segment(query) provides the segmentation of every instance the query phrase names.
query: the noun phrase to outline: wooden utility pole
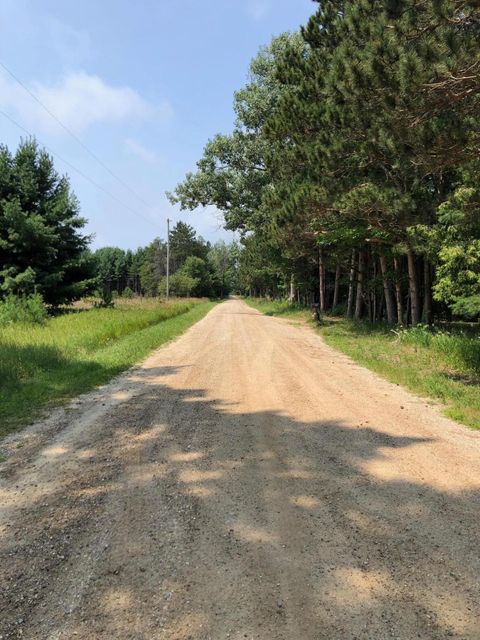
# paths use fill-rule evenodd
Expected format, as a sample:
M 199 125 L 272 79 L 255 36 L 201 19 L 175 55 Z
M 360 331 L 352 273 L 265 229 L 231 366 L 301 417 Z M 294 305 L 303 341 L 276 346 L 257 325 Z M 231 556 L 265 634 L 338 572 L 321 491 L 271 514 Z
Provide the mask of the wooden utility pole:
M 167 253 L 166 276 L 166 298 L 168 301 L 169 297 L 169 286 L 170 264 L 170 221 L 171 220 L 167 219 Z

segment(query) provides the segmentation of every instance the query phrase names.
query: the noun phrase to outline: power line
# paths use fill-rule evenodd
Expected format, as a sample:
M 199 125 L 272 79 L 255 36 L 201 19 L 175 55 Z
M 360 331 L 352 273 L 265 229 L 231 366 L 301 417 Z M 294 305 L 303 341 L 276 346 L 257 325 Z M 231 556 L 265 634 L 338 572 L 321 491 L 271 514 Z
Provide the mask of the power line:
M 47 107 L 6 65 L 0 61 L 0 66 L 38 103 L 45 111 L 98 163 L 105 170 L 126 189 L 130 192 L 146 206 L 150 208 L 154 208 L 149 203 L 123 180 L 112 171 L 84 142 Z
M 70 162 L 54 151 L 41 141 L 39 141 L 50 153 L 72 169 L 84 179 L 100 190 L 136 216 L 141 217 L 152 225 L 157 226 L 153 221 L 128 205 L 121 200 L 95 181 L 82 171 Z M 39 139 L 15 120 L 7 113 L 0 109 L 0 113 L 13 124 L 29 136 L 29 137 Z

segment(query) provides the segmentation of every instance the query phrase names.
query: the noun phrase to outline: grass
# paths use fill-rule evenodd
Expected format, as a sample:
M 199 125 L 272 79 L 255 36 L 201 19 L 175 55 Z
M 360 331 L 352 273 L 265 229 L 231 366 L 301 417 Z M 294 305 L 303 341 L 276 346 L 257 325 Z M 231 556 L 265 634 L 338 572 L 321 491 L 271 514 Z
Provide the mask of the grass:
M 392 330 L 384 325 L 374 325 L 364 322 L 354 322 L 343 319 L 326 317 L 317 329 L 328 344 L 349 356 L 358 363 L 374 371 L 391 382 L 399 384 L 420 395 L 438 400 L 445 405 L 444 414 L 474 429 L 480 429 L 480 330 L 459 331 L 454 329 L 432 331 L 426 327 Z M 312 322 L 312 314 L 309 309 L 288 305 L 287 301 L 275 302 L 247 299 L 247 303 L 267 315 L 278 316 Z
M 149 352 L 177 336 L 203 317 L 216 303 L 202 300 L 173 301 L 168 303 L 150 301 L 130 301 L 119 301 L 113 309 L 93 309 L 64 314 L 50 319 L 42 326 L 15 324 L 2 328 L 0 332 L 0 437 L 28 423 L 39 416 L 39 411 L 59 404 L 77 395 L 109 381 L 112 377 L 128 368 L 146 356 Z

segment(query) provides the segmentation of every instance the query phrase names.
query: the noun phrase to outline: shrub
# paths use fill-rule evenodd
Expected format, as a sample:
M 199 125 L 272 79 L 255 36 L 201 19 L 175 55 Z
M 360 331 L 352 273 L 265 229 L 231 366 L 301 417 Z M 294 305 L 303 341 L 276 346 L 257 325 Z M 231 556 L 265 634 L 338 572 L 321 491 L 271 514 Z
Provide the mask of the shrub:
M 459 299 L 451 306 L 452 310 L 455 315 L 469 320 L 475 320 L 480 318 L 480 295 L 475 295 L 468 297 Z
M 170 295 L 180 297 L 190 297 L 200 281 L 184 273 L 180 270 L 178 271 L 170 277 L 169 290 Z M 164 296 L 166 293 L 166 279 L 164 276 L 160 281 L 158 289 L 159 295 Z
M 134 293 L 131 288 L 127 286 L 122 293 L 122 297 L 128 299 L 130 299 L 134 297 Z
M 19 297 L 12 295 L 7 296 L 4 300 L 0 302 L 0 325 L 4 325 L 16 323 L 41 324 L 46 320 L 47 315 L 47 311 L 41 295 L 36 293 L 29 296 Z
M 100 302 L 95 303 L 95 307 L 106 308 L 110 308 L 114 306 L 113 296 L 111 288 L 108 284 L 104 284 L 104 285 L 99 292 Z

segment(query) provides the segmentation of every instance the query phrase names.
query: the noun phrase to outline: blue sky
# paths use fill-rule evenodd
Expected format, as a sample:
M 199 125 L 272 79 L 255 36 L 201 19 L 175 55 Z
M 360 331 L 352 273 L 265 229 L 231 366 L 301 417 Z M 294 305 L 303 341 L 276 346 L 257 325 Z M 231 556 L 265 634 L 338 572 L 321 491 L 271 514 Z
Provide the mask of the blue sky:
M 214 210 L 181 213 L 166 201 L 165 190 L 172 190 L 188 170 L 193 170 L 206 141 L 217 132 L 230 132 L 233 123 L 232 96 L 246 81 L 249 62 L 261 46 L 268 43 L 273 35 L 298 28 L 315 11 L 315 5 L 309 0 L 135 0 L 0 0 L 0 60 L 141 199 L 122 186 L 50 117 L 7 72 L 0 68 L 0 109 L 37 137 L 40 142 L 72 164 L 114 196 L 116 201 L 89 183 L 58 159 L 55 164 L 61 172 L 67 172 L 81 203 L 83 215 L 89 219 L 88 231 L 95 234 L 93 246 L 116 245 L 130 249 L 148 243 L 156 236 L 165 236 L 165 218 L 186 220 L 210 241 L 232 237 L 221 228 L 221 220 Z M 0 141 L 14 149 L 24 134 L 0 113 Z

